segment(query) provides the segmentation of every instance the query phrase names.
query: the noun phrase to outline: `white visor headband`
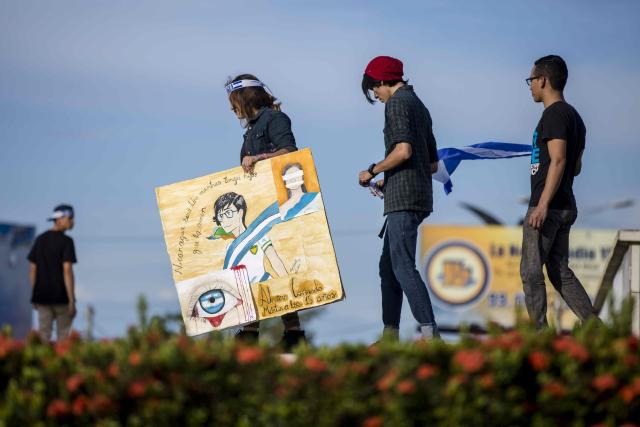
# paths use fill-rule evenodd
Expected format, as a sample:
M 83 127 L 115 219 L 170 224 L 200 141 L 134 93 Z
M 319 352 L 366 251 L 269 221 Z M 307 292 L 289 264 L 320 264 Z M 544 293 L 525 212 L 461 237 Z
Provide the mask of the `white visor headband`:
M 285 183 L 286 188 L 291 189 L 296 188 L 304 184 L 303 175 L 305 173 L 301 170 L 297 171 L 288 173 L 282 176 Z
M 66 217 L 73 217 L 74 215 L 73 211 L 69 210 L 57 210 L 47 219 L 51 221 L 52 221 Z
M 269 94 L 273 95 L 270 90 L 265 84 L 258 80 L 238 80 L 228 84 L 225 88 L 227 95 L 237 90 L 248 87 L 261 87 L 266 90 Z

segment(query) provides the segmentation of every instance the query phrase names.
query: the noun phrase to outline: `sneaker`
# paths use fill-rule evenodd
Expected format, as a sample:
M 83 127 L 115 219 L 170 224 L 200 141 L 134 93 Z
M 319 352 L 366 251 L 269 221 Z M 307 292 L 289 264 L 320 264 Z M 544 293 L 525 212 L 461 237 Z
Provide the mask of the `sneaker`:
M 304 330 L 285 330 L 282 338 L 281 345 L 285 353 L 291 353 L 294 348 L 298 345 L 302 343 L 307 343 L 306 338 Z
M 259 330 L 239 330 L 235 335 L 236 342 L 240 342 L 246 344 L 253 345 L 257 345 L 259 340 Z

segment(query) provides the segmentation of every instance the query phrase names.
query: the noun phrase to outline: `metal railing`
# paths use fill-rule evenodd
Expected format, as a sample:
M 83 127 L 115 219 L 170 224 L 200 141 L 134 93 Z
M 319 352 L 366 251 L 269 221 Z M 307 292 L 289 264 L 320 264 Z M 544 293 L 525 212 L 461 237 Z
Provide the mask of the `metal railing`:
M 632 331 L 636 336 L 640 336 L 640 230 L 620 230 L 617 234 L 613 249 L 608 258 L 594 304 L 594 308 L 601 319 L 605 321 L 611 316 L 610 310 L 618 311 L 626 298 L 634 300 L 634 307 L 632 317 Z

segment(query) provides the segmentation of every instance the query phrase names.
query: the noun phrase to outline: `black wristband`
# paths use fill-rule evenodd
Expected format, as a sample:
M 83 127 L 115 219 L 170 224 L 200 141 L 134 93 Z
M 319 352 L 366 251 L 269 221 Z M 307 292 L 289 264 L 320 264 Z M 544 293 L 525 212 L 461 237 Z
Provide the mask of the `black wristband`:
M 377 176 L 376 175 L 373 171 L 376 165 L 376 163 L 372 163 L 367 170 L 372 176 L 373 177 Z

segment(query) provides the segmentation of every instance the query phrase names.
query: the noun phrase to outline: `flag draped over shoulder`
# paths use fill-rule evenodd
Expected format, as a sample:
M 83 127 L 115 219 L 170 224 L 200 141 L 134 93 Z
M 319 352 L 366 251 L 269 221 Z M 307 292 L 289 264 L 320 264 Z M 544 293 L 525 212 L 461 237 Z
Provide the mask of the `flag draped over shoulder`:
M 452 186 L 451 176 L 462 160 L 500 159 L 507 158 L 527 156 L 531 154 L 532 146 L 525 144 L 519 144 L 499 142 L 485 142 L 468 146 L 451 148 L 443 148 L 438 150 L 438 155 L 439 159 L 437 172 L 431 176 L 432 178 L 444 184 L 445 193 L 448 194 L 452 191 Z

